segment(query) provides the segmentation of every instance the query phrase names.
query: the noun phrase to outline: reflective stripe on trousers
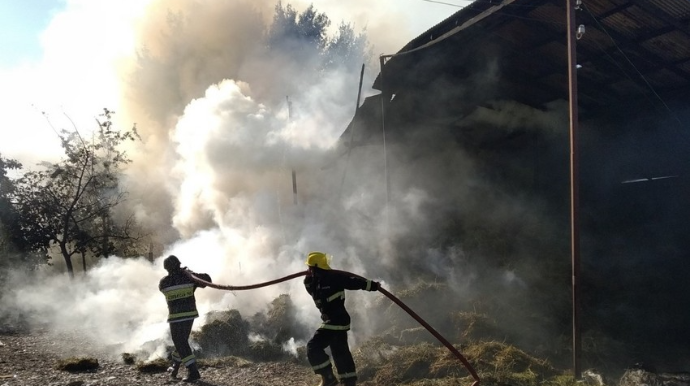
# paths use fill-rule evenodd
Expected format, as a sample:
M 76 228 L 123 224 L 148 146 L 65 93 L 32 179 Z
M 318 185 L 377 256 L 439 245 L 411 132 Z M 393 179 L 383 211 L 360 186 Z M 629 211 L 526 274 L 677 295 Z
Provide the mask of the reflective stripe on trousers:
M 324 323 L 319 326 L 319 329 L 327 330 L 340 331 L 346 331 L 350 330 L 350 325 L 343 325 L 345 326 L 339 325 L 333 325 Z

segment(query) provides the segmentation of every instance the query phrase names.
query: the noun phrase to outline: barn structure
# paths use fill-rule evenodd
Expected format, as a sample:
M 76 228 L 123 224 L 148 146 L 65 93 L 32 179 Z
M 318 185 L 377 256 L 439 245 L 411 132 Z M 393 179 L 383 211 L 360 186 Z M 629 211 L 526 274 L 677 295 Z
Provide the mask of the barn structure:
M 583 277 L 583 329 L 599 329 L 614 339 L 634 343 L 635 350 L 628 359 L 673 363 L 690 358 L 688 346 L 682 342 L 690 341 L 690 311 L 684 306 L 690 299 L 690 208 L 690 0 L 582 0 L 577 6 L 578 39 L 576 43 L 580 146 L 580 187 Z M 400 147 L 420 153 L 422 145 L 430 155 L 434 152 L 432 133 L 442 141 L 452 141 L 471 157 L 480 174 L 500 189 L 541 199 L 561 224 L 567 242 L 569 209 L 568 62 L 566 0 L 477 0 L 406 44 L 399 52 L 382 56 L 380 72 L 373 85 L 381 93 L 365 99 L 341 137 L 341 146 L 352 154 L 368 146 Z M 396 160 L 387 160 L 387 179 L 395 179 Z

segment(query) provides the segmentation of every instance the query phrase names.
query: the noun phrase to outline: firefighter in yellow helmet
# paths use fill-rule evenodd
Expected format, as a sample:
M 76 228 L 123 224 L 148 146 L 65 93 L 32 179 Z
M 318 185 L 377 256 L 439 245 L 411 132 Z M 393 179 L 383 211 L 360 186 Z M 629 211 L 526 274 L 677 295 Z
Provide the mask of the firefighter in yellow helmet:
M 349 348 L 347 333 L 350 328 L 351 319 L 345 307 L 345 290 L 358 290 L 377 291 L 380 283 L 359 277 L 332 271 L 328 263 L 328 256 L 322 252 L 310 252 L 307 257 L 306 263 L 309 267 L 307 275 L 304 280 L 305 289 L 310 294 L 321 314 L 322 323 L 308 343 L 307 348 L 307 357 L 314 372 L 322 377 L 320 386 L 332 386 L 337 385 L 339 379 L 346 386 L 355 386 L 357 379 L 355 364 Z M 334 375 L 330 358 L 324 350 L 330 346 L 338 377 Z

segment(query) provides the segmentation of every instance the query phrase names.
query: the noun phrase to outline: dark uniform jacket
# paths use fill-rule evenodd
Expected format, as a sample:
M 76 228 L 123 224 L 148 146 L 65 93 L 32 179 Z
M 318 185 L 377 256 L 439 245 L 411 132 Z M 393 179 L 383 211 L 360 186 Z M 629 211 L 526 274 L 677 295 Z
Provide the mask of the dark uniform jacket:
M 345 308 L 345 290 L 376 290 L 374 282 L 363 278 L 350 276 L 329 270 L 317 269 L 314 269 L 313 275 L 305 277 L 304 284 L 307 291 L 312 297 L 321 314 L 322 323 L 319 329 L 337 330 L 346 331 L 350 329 L 350 324 L 351 320 L 350 316 Z
M 197 284 L 193 281 L 184 273 L 184 269 L 180 269 L 170 273 L 159 281 L 159 290 L 165 295 L 169 311 L 167 322 L 171 323 L 191 320 L 199 316 L 194 295 L 194 292 L 197 287 L 206 287 Z M 211 283 L 211 277 L 207 274 L 199 274 L 188 271 L 199 278 Z

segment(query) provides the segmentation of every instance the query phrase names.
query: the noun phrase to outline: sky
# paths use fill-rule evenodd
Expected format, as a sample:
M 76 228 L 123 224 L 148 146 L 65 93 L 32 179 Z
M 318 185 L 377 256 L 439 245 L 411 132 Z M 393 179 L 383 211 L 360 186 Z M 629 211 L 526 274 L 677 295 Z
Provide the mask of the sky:
M 140 18 L 145 18 L 145 8 L 152 1 L 78 0 L 3 0 L 0 4 L 0 45 L 2 52 L 0 59 L 0 100 L 4 112 L 0 118 L 0 154 L 23 161 L 29 166 L 42 159 L 59 157 L 60 148 L 52 127 L 59 128 L 70 124 L 65 117 L 88 124 L 96 113 L 105 107 L 115 111 L 119 110 L 122 77 L 116 68 L 143 45 L 134 36 Z M 324 12 L 336 23 L 342 20 L 353 24 L 359 29 L 366 27 L 376 55 L 396 51 L 408 41 L 457 11 L 459 7 L 419 0 L 394 0 L 371 2 L 361 0 L 345 2 L 325 0 L 313 3 L 318 10 Z M 308 3 L 295 0 L 294 4 L 298 9 Z M 469 1 L 459 0 L 458 5 L 466 5 Z
M 0 67 L 4 69 L 13 67 L 25 62 L 34 62 L 41 59 L 40 35 L 47 27 L 56 13 L 63 9 L 65 5 L 62 1 L 50 0 L 31 0 L 25 1 L 7 0 L 0 3 L 0 44 L 3 48 L 3 54 L 0 58 Z

